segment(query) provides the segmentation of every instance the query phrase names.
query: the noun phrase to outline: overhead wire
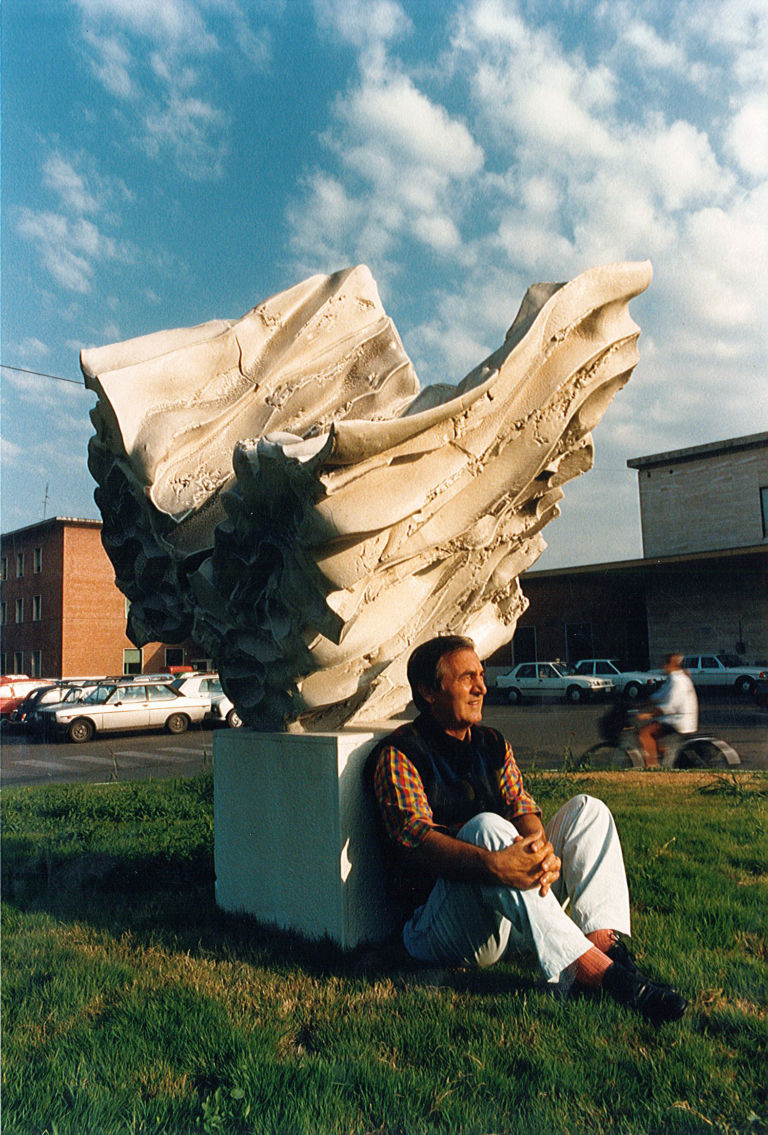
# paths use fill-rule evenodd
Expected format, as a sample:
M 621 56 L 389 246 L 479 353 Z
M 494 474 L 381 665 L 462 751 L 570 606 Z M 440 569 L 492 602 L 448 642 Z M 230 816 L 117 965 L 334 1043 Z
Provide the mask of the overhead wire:
M 0 369 L 7 370 L 32 375 L 83 386 L 82 381 L 48 373 L 3 363 L 0 363 Z

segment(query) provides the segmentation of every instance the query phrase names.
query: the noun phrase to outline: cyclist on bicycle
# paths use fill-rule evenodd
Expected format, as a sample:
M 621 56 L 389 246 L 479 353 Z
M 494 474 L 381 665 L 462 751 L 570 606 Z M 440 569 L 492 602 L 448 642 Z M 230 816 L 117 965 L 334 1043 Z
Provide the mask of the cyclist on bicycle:
M 638 739 L 642 749 L 646 767 L 658 767 L 665 748 L 663 738 L 672 734 L 687 735 L 695 733 L 698 726 L 698 700 L 692 680 L 682 666 L 683 656 L 676 653 L 666 655 L 663 668 L 667 675 L 665 683 L 651 696 L 649 706 L 637 715 L 638 722 L 645 722 L 638 730 Z

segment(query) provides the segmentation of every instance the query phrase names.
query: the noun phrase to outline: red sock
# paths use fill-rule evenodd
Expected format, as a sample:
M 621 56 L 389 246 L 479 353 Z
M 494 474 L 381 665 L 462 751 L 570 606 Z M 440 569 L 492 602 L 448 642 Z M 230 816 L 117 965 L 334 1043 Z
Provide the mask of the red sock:
M 592 947 L 584 954 L 579 957 L 574 964 L 574 977 L 577 982 L 588 987 L 597 988 L 601 985 L 606 971 L 614 964 L 599 948 Z
M 616 933 L 611 929 L 601 929 L 588 933 L 586 936 L 596 948 L 604 953 L 616 942 Z

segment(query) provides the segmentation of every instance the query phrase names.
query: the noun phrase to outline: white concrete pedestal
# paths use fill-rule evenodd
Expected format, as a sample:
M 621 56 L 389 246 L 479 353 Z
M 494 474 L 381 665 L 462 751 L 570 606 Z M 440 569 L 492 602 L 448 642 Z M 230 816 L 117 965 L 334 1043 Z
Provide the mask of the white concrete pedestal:
M 316 938 L 326 936 L 345 949 L 363 942 L 384 940 L 395 928 L 387 902 L 373 805 L 363 790 L 363 770 L 366 758 L 381 733 L 269 734 L 240 729 L 218 732 L 214 741 L 214 802 L 216 901 L 225 911 L 245 911 L 263 921 Z

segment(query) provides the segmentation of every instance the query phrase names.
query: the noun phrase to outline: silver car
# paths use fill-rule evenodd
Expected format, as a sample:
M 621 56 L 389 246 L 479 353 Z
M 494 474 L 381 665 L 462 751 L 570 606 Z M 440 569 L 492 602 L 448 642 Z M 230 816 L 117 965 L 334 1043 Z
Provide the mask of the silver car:
M 526 696 L 536 696 L 544 698 L 562 697 L 574 705 L 597 695 L 605 695 L 613 691 L 614 685 L 610 679 L 578 674 L 567 664 L 558 660 L 552 661 L 521 663 L 508 673 L 497 678 L 497 688 L 506 689 L 509 701 L 516 705 Z
M 197 672 L 178 676 L 174 681 L 174 687 L 184 694 L 196 696 L 201 695 L 207 695 L 210 702 L 210 708 L 209 715 L 216 720 L 224 722 L 231 728 L 240 728 L 243 723 L 232 702 L 224 692 L 218 674 L 214 672 Z
M 184 696 L 168 682 L 149 681 L 138 678 L 131 680 L 100 683 L 78 703 L 55 706 L 42 713 L 49 717 L 51 732 L 65 733 L 69 741 L 77 743 L 87 742 L 97 732 L 140 729 L 165 729 L 174 734 L 183 733 L 191 723 L 202 722 L 209 708 L 209 699 L 204 696 Z

